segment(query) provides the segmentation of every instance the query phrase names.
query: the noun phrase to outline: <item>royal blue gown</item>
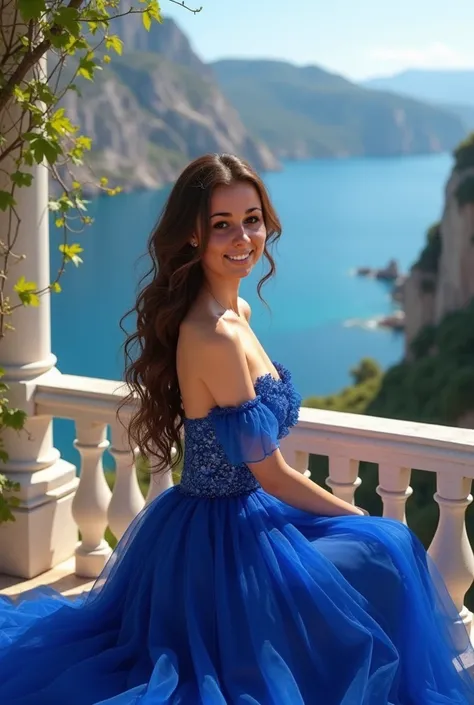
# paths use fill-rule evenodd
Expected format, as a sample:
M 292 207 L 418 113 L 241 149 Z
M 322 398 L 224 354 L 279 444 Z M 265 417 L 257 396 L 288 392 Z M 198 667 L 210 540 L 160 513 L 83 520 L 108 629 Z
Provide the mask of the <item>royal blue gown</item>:
M 428 558 L 421 544 L 406 526 L 394 520 L 359 516 L 332 518 L 296 510 L 262 490 L 246 464 L 266 458 L 297 419 L 300 400 L 284 367 L 278 366 L 280 381 L 267 375 L 256 381 L 256 398 L 238 407 L 213 409 L 205 419 L 188 419 L 185 425 L 185 460 L 181 484 L 164 493 L 144 509 L 128 529 L 89 596 L 72 601 L 45 589 L 34 590 L 17 604 L 0 597 L 0 704 L 5 705 L 462 705 L 474 702 L 474 682 L 457 658 L 450 630 L 456 611 L 441 581 L 435 585 L 427 569 Z

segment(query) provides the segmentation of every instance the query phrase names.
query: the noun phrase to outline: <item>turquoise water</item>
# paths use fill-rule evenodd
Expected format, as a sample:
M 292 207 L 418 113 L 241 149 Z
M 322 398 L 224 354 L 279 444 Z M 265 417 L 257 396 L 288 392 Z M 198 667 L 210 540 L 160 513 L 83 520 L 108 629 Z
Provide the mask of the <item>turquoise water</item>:
M 393 332 L 344 326 L 346 320 L 368 318 L 389 312 L 393 309 L 387 287 L 382 283 L 355 277 L 351 272 L 359 265 L 382 266 L 394 256 L 406 270 L 417 256 L 423 244 L 428 226 L 440 216 L 443 203 L 443 188 L 451 167 L 450 155 L 434 155 L 408 158 L 335 160 L 287 163 L 283 171 L 266 175 L 265 179 L 283 224 L 283 235 L 276 249 L 277 277 L 262 290 L 272 312 L 260 303 L 255 292 L 257 272 L 243 284 L 243 294 L 252 306 L 254 328 L 271 356 L 289 367 L 303 396 L 334 392 L 350 381 L 348 370 L 364 356 L 374 357 L 385 367 L 399 360 L 403 350 L 403 338 Z M 122 373 L 120 317 L 133 302 L 139 274 L 144 268 L 137 260 L 144 251 L 147 238 L 162 206 L 166 191 L 139 193 L 99 199 L 90 205 L 96 223 L 77 238 L 84 247 L 84 264 L 76 270 L 70 267 L 62 282 L 63 292 L 52 300 L 52 340 L 60 371 L 82 375 L 119 379 Z M 61 429 L 57 441 L 62 446 L 66 439 Z M 52 227 L 52 249 L 55 235 Z

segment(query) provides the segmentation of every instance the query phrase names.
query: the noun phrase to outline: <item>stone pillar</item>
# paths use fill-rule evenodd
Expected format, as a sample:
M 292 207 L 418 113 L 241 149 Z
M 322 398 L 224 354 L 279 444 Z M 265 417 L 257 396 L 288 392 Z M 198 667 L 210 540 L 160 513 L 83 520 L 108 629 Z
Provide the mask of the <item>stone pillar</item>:
M 10 459 L 6 466 L 0 464 L 0 471 L 21 484 L 20 505 L 15 511 L 16 522 L 0 524 L 0 572 L 26 578 L 34 577 L 73 554 L 77 539 L 77 528 L 72 518 L 71 506 L 77 482 L 74 466 L 62 460 L 53 445 L 51 416 L 36 416 L 34 398 L 36 385 L 61 373 L 55 368 L 56 359 L 51 352 L 50 307 L 49 295 L 41 297 L 40 307 L 20 308 L 13 312 L 12 320 L 15 330 L 6 332 L 5 337 L 0 340 L 0 365 L 5 371 L 5 381 L 10 387 L 8 395 L 11 405 L 24 409 L 28 413 L 27 433 L 1 432 Z M 44 166 L 33 167 L 33 183 L 31 187 L 16 189 L 17 212 L 21 220 L 15 247 L 15 253 L 26 255 L 25 259 L 10 267 L 6 294 L 15 302 L 19 300 L 11 288 L 22 274 L 27 280 L 36 282 L 40 289 L 49 285 L 48 172 Z M 0 189 L 10 190 L 9 173 L 17 168 L 7 159 L 0 164 L 7 173 L 0 172 Z M 0 212 L 0 240 L 6 241 L 9 227 L 9 211 Z M 5 120 L 15 119 L 15 106 L 10 106 Z M 8 134 L 9 124 L 0 125 L 0 133 Z

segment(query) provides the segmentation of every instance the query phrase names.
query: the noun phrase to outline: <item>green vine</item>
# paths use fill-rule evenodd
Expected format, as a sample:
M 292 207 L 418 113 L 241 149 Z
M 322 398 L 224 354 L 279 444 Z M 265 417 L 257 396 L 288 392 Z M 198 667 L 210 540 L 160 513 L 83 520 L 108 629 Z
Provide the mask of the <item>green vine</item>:
M 0 210 L 6 214 L 5 225 L 0 234 L 0 342 L 13 327 L 12 317 L 16 309 L 26 306 L 39 306 L 43 295 L 61 293 L 60 281 L 67 267 L 81 265 L 83 249 L 76 236 L 92 222 L 84 195 L 91 182 L 82 182 L 75 174 L 75 170 L 85 164 L 92 145 L 90 138 L 80 133 L 79 126 L 72 123 L 60 102 L 68 91 L 80 92 L 76 80 L 93 81 L 97 72 L 123 52 L 122 39 L 112 32 L 114 20 L 127 15 L 141 14 L 144 29 L 148 31 L 154 22 L 163 22 L 158 0 L 137 0 L 134 5 L 122 12 L 120 0 L 0 0 L 0 13 L 2 20 L 0 27 Z M 49 201 L 49 210 L 55 214 L 55 225 L 60 234 L 61 265 L 49 285 L 43 288 L 21 276 L 11 281 L 15 264 L 25 259 L 19 237 L 21 218 L 17 205 L 19 190 L 31 187 L 34 179 L 34 167 L 45 165 L 56 185 L 54 198 Z M 3 439 L 5 429 L 25 432 L 26 415 L 22 410 L 10 407 L 7 396 L 8 388 L 3 381 L 0 385 L 0 463 L 9 461 Z M 15 520 L 11 509 L 19 504 L 15 494 L 20 487 L 0 474 L 0 522 Z M 109 185 L 107 179 L 93 176 L 93 185 L 103 193 L 112 196 L 121 190 Z M 177 0 L 169 0 L 194 13 L 200 12 Z M 48 54 L 48 64 L 43 60 Z

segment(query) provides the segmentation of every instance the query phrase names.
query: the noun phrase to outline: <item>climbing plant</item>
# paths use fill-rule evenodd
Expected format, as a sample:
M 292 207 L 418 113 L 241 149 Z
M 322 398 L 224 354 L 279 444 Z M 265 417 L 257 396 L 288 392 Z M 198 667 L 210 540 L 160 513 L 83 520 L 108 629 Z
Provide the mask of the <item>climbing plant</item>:
M 68 91 L 79 92 L 78 80 L 93 81 L 97 73 L 123 51 L 123 41 L 113 30 L 115 20 L 139 13 L 146 31 L 156 22 L 163 22 L 158 0 L 0 0 L 0 210 L 3 214 L 0 238 L 0 342 L 14 326 L 14 311 L 23 306 L 39 306 L 43 295 L 60 293 L 62 276 L 69 266 L 80 266 L 83 249 L 77 237 L 81 230 L 92 222 L 84 195 L 88 185 L 76 176 L 75 170 L 83 166 L 92 145 L 91 139 L 82 133 L 78 125 L 73 124 L 61 102 Z M 46 287 L 40 288 L 37 283 L 22 276 L 15 277 L 15 265 L 26 258 L 21 250 L 20 226 L 21 218 L 17 203 L 19 191 L 33 186 L 35 166 L 46 167 L 55 186 L 48 205 L 60 235 L 60 267 Z M 7 428 L 20 432 L 25 428 L 26 415 L 22 410 L 11 407 L 8 401 L 8 386 L 0 381 L 0 462 L 7 463 L 8 457 L 3 441 L 3 433 Z M 11 509 L 17 502 L 12 494 L 19 487 L 0 474 L 0 522 L 14 519 Z M 120 190 L 99 176 L 92 176 L 95 188 L 111 197 Z M 199 12 L 201 8 L 192 9 L 179 0 L 168 0 L 194 13 Z

